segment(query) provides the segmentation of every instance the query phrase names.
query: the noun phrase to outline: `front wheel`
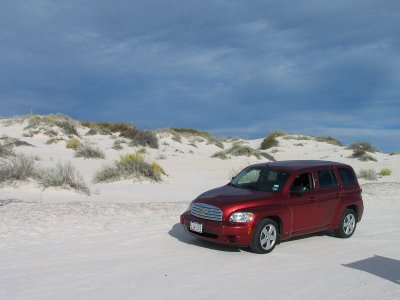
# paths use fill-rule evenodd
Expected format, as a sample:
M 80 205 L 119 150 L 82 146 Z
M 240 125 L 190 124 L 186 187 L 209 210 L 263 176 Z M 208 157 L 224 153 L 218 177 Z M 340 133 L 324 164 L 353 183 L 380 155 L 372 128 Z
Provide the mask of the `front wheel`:
M 262 254 L 271 252 L 275 247 L 279 237 L 278 234 L 278 227 L 275 221 L 268 219 L 264 219 L 257 226 L 253 236 L 252 242 L 250 246 L 251 250 L 256 253 Z
M 354 233 L 356 228 L 356 215 L 354 211 L 354 210 L 349 209 L 345 209 L 343 213 L 339 223 L 339 227 L 336 232 L 336 236 L 340 237 L 341 238 L 347 238 L 351 237 Z

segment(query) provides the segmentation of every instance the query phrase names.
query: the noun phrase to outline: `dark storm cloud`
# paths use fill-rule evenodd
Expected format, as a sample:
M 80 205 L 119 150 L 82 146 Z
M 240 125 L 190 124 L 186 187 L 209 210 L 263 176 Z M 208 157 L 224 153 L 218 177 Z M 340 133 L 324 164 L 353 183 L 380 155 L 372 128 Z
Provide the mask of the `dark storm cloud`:
M 385 148 L 400 148 L 390 140 L 400 136 L 399 103 L 400 60 L 399 53 L 400 4 L 396 1 L 163 1 L 30 1 L 14 1 L 0 4 L 0 102 L 3 115 L 22 114 L 32 110 L 39 113 L 61 112 L 83 119 L 131 121 L 142 127 L 188 126 L 211 130 L 220 134 L 244 134 L 250 137 L 263 136 L 271 129 L 279 128 L 290 131 L 339 135 L 348 141 L 370 137 L 374 142 L 374 133 L 388 138 L 377 141 Z

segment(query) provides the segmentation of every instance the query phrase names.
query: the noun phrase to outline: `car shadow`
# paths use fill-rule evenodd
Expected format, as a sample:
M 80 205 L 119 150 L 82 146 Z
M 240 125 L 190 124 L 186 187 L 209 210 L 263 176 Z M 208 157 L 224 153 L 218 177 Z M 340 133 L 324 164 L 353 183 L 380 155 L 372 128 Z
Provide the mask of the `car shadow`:
M 393 259 L 381 256 L 375 255 L 375 256 L 348 264 L 342 264 L 343 266 L 355 269 L 369 273 L 387 280 L 400 285 L 400 261 Z
M 246 251 L 246 249 L 224 245 L 217 244 L 209 242 L 208 241 L 196 238 L 187 233 L 183 227 L 180 223 L 176 223 L 169 231 L 168 234 L 172 237 L 183 243 L 190 244 L 188 245 L 193 245 L 209 249 L 214 250 L 226 252 L 237 252 Z

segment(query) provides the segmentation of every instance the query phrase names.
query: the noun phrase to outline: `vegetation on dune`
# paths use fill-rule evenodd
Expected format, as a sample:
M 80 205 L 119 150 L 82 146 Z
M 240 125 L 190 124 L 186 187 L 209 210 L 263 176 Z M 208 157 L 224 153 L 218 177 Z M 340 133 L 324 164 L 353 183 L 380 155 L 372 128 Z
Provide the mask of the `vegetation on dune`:
M 142 153 L 132 153 L 121 156 L 119 160 L 114 162 L 114 164 L 112 165 L 105 166 L 95 174 L 94 182 L 98 183 L 102 182 L 117 181 L 123 179 L 135 179 L 140 180 L 145 179 L 149 179 L 153 181 L 158 182 L 162 180 L 162 175 L 167 175 L 163 169 L 158 163 L 154 162 L 150 163 L 146 162 L 146 161 Z
M 372 181 L 376 181 L 378 178 L 376 173 L 375 170 L 371 169 L 361 169 L 358 174 L 357 176 L 360 178 Z
M 75 150 L 75 157 L 91 158 L 98 159 L 105 159 L 105 155 L 103 151 L 98 147 L 90 143 L 86 142 L 85 142 L 78 145 Z
M 377 161 L 377 159 L 367 152 L 374 153 L 380 150 L 374 147 L 369 143 L 367 142 L 358 142 L 360 143 L 355 143 L 346 148 L 354 151 L 350 157 L 359 159 L 361 161 Z
M 39 181 L 42 186 L 46 187 L 52 187 L 71 188 L 77 191 L 90 195 L 90 191 L 88 187 L 84 181 L 82 176 L 75 169 L 70 162 L 63 163 L 59 162 L 55 167 L 43 169 L 39 171 L 37 176 Z
M 202 142 L 205 140 L 207 144 L 212 144 L 224 150 L 224 146 L 223 141 L 226 139 L 221 138 L 217 138 L 211 135 L 209 132 L 205 131 L 201 131 L 196 129 L 190 128 L 166 128 L 161 131 L 166 132 L 172 135 L 173 140 L 181 143 L 183 137 L 188 138 L 186 139 L 191 139 L 191 143 L 194 144 L 194 142 Z M 195 140 L 192 139 L 194 138 Z M 198 139 L 201 138 L 203 139 Z
M 343 144 L 338 140 L 330 136 L 322 136 L 318 137 L 315 137 L 318 142 L 324 142 L 332 145 L 339 146 L 343 146 Z
M 121 132 L 119 136 L 124 137 L 131 141 L 130 145 L 135 146 L 148 146 L 152 148 L 157 149 L 159 148 L 159 144 L 158 139 L 155 133 L 149 130 L 140 130 L 136 128 L 132 128 Z
M 38 115 L 30 115 L 28 118 L 28 125 L 23 129 L 32 131 L 33 129 L 37 129 L 37 133 L 41 133 L 45 134 L 49 136 L 57 136 L 58 132 L 54 130 L 54 127 L 58 128 L 64 134 L 68 136 L 79 136 L 77 129 L 77 122 L 73 120 L 69 117 L 62 114 L 53 114 L 49 115 L 42 116 Z
M 78 148 L 78 147 L 81 143 L 79 139 L 74 139 L 76 138 L 69 140 L 66 144 L 66 148 L 70 149 L 74 149 L 74 150 Z
M 260 149 L 265 150 L 270 148 L 275 147 L 279 145 L 279 143 L 277 139 L 279 137 L 285 136 L 286 134 L 285 132 L 281 131 L 272 131 L 263 141 L 261 144 Z
M 230 154 L 230 156 L 245 156 L 247 157 L 254 156 L 258 159 L 265 158 L 271 161 L 275 161 L 275 158 L 269 154 L 252 148 L 251 147 L 238 144 L 233 144 L 233 146 L 229 149 L 222 151 L 220 151 L 211 156 L 211 157 L 223 159 L 228 159 Z
M 96 135 L 94 134 L 108 135 L 112 133 L 119 133 L 124 131 L 129 130 L 134 128 L 133 124 L 129 123 L 111 122 L 99 122 L 87 121 L 83 121 L 82 120 L 81 125 L 90 129 L 86 134 L 87 135 Z
M 37 174 L 35 157 L 31 156 L 27 156 L 23 154 L 18 154 L 14 156 L 10 156 L 0 159 L 0 183 L 8 181 L 23 181 L 36 176 Z
M 384 168 L 380 171 L 379 175 L 384 176 L 390 176 L 392 174 L 392 170 L 389 168 Z

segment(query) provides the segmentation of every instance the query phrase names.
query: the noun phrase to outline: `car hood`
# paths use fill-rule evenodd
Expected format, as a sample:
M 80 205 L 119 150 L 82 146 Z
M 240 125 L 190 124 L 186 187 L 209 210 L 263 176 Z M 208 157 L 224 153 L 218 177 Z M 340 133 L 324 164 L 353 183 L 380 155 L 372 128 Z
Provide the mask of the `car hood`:
M 258 191 L 234 187 L 229 185 L 226 185 L 221 187 L 210 190 L 200 195 L 196 198 L 195 202 L 200 202 L 205 203 L 216 206 L 221 208 L 232 205 L 244 204 L 246 206 L 252 206 L 251 203 L 254 202 L 254 204 L 258 203 L 261 201 L 264 203 L 269 200 L 273 200 L 277 196 L 278 192 L 272 192 Z

